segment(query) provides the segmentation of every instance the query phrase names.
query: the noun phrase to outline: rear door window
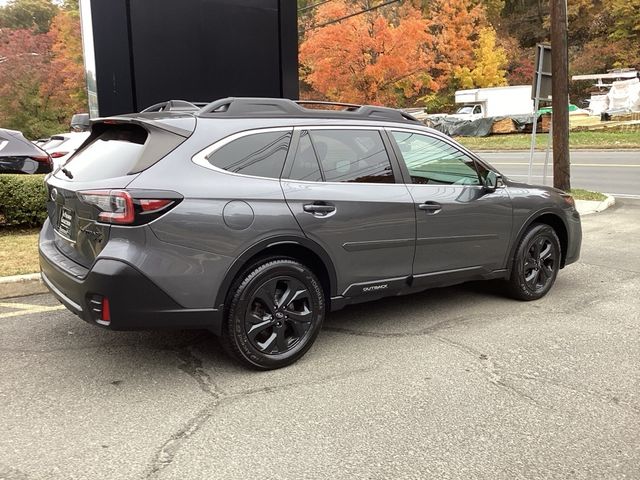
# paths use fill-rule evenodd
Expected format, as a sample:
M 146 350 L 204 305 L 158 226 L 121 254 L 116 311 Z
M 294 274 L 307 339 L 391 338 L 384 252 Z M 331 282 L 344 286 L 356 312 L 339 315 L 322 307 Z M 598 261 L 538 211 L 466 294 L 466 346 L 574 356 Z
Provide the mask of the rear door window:
M 313 150 L 319 162 L 324 181 L 331 182 L 385 183 L 395 183 L 390 160 L 379 131 L 375 130 L 337 129 L 311 129 L 309 134 Z
M 286 131 L 273 131 L 248 134 L 235 139 L 206 156 L 206 160 L 213 166 L 231 172 L 240 174 L 278 179 L 282 171 L 292 135 L 291 129 Z

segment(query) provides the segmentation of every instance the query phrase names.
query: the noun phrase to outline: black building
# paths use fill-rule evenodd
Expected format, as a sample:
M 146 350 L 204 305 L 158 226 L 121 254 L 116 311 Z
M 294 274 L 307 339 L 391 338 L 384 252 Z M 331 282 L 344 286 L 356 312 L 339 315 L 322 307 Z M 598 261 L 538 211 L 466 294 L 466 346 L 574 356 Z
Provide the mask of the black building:
M 297 25 L 296 1 L 292 0 L 81 0 L 82 30 L 91 117 L 139 111 L 153 104 L 170 99 L 178 99 L 203 102 L 229 96 L 260 96 L 298 98 Z

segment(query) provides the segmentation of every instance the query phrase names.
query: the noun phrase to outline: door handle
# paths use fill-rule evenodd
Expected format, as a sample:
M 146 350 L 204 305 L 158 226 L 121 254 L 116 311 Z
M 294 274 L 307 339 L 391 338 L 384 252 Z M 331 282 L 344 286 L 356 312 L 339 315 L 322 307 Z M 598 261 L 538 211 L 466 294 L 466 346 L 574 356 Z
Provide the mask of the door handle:
M 303 205 L 303 210 L 308 213 L 311 213 L 318 216 L 323 216 L 335 211 L 337 207 L 325 203 L 315 202 L 317 203 Z
M 437 213 L 442 209 L 442 205 L 436 202 L 433 202 L 429 201 L 418 205 L 419 209 L 433 214 Z

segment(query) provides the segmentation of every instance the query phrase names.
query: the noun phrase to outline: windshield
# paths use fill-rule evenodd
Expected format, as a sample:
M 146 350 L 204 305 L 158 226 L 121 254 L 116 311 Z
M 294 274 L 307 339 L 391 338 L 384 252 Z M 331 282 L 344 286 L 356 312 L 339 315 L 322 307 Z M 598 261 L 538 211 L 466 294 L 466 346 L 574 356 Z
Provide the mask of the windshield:
M 473 106 L 463 106 L 456 112 L 459 114 L 472 114 L 473 112 Z

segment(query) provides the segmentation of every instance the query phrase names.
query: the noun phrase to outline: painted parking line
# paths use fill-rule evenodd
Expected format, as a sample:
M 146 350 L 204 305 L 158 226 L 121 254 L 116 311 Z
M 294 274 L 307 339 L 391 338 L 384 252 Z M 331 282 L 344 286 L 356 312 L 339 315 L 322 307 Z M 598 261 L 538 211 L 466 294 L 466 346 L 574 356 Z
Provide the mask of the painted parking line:
M 24 315 L 39 313 L 54 311 L 65 309 L 64 305 L 46 306 L 40 305 L 36 305 L 20 303 L 0 303 L 0 307 L 14 309 L 15 311 L 0 313 L 0 319 L 9 318 Z

